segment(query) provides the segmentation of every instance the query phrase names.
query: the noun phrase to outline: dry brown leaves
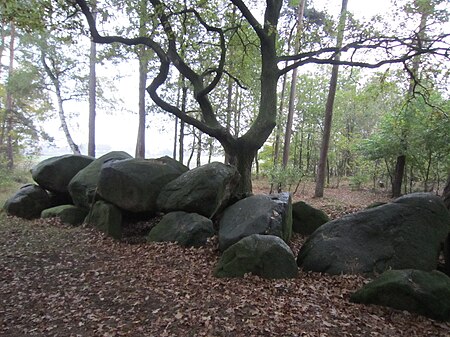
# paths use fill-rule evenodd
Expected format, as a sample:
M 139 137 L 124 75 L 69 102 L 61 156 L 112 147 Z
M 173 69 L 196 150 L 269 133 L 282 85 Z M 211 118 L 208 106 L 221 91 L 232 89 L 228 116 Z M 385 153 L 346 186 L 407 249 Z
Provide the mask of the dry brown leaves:
M 250 275 L 241 279 L 217 279 L 211 274 L 219 256 L 215 238 L 204 248 L 189 249 L 166 243 L 134 244 L 114 241 L 88 228 L 73 228 L 43 221 L 29 222 L 12 218 L 1 218 L 0 226 L 0 336 L 208 336 L 450 336 L 450 324 L 437 322 L 417 315 L 382 307 L 357 305 L 349 302 L 349 295 L 368 281 L 361 276 L 333 276 L 301 272 L 295 280 L 266 280 Z M 301 237 L 296 236 L 290 245 L 296 254 L 303 241 Z

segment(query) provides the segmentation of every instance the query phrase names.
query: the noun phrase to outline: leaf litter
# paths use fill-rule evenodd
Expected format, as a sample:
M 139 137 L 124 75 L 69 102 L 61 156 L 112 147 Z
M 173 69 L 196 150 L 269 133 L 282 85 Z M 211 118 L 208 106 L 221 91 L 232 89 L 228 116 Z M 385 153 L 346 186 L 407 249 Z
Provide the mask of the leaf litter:
M 55 220 L 26 221 L 21 219 L 1 217 L 0 225 L 0 336 L 240 336 L 409 336 L 450 336 L 450 324 L 436 321 L 414 314 L 385 307 L 360 305 L 349 302 L 349 295 L 370 280 L 361 276 L 351 275 L 334 276 L 300 271 L 297 278 L 286 280 L 267 280 L 251 275 L 235 279 L 219 279 L 212 275 L 220 254 L 217 248 L 217 237 L 210 240 L 205 248 L 184 248 L 172 243 L 145 243 L 133 244 L 113 240 L 87 227 L 75 228 L 63 225 Z M 305 239 L 296 234 L 290 244 L 295 255 Z

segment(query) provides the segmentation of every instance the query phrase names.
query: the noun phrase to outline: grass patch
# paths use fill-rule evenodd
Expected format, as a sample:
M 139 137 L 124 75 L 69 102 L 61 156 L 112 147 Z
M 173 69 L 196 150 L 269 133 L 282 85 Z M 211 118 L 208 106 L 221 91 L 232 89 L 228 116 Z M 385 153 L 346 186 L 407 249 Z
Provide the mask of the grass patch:
M 1 207 L 4 205 L 5 201 L 15 193 L 16 193 L 19 188 L 24 185 L 32 182 L 31 174 L 28 169 L 23 168 L 19 168 L 12 171 L 4 169 L 0 169 L 0 203 Z

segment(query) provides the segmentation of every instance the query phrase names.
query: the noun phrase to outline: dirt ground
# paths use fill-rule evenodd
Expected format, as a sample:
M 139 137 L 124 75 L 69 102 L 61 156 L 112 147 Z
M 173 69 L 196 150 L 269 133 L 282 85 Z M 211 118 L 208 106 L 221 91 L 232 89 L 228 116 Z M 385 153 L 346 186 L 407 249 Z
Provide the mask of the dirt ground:
M 349 302 L 349 295 L 369 280 L 359 276 L 332 276 L 300 271 L 297 278 L 289 280 L 266 280 L 250 275 L 240 279 L 217 279 L 211 274 L 220 255 L 217 249 L 217 238 L 212 239 L 204 248 L 183 248 L 171 243 L 132 244 L 112 240 L 89 228 L 83 227 L 74 228 L 62 225 L 56 221 L 26 221 L 1 215 L 0 220 L 0 336 L 197 336 L 375 336 L 450 336 L 450 323 L 443 323 L 410 313 L 382 307 L 358 305 Z M 324 210 L 334 218 L 364 207 L 375 201 L 388 201 L 388 196 L 384 192 L 354 191 L 345 186 L 338 189 L 326 189 L 324 199 L 312 199 L 312 186 L 304 186 L 293 200 L 303 200 Z M 296 235 L 291 244 L 295 255 L 304 239 Z M 267 191 L 267 186 L 255 183 L 255 192 Z

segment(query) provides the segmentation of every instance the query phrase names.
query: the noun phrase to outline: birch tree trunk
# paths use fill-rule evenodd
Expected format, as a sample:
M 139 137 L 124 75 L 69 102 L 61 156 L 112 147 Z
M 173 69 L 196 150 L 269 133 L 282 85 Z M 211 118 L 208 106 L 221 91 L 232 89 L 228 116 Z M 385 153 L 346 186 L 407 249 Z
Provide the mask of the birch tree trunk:
M 41 51 L 41 62 L 47 75 L 50 79 L 55 89 L 55 93 L 57 98 L 58 110 L 58 114 L 60 121 L 61 128 L 65 136 L 67 142 L 71 150 L 75 154 L 81 154 L 80 150 L 78 146 L 74 141 L 69 130 L 67 123 L 66 116 L 64 111 L 63 100 L 64 102 L 61 92 L 61 84 L 59 80 L 57 75 L 53 73 L 50 67 L 47 63 L 46 58 L 44 51 Z

